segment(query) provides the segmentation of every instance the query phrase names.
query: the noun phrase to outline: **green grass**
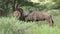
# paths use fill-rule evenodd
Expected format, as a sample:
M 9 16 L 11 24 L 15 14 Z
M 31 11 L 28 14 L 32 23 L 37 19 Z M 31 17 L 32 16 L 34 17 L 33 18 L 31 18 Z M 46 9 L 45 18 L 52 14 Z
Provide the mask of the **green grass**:
M 60 22 L 60 19 L 59 18 L 60 16 L 55 16 L 53 18 L 55 26 L 53 27 L 49 26 L 48 23 L 47 23 L 44 21 L 42 21 L 40 26 L 37 26 L 39 25 L 34 22 L 27 22 L 29 23 L 22 21 L 20 21 L 12 17 L 4 17 L 0 18 L 0 34 L 60 34 L 60 24 L 59 26 Z
M 20 21 L 17 19 L 13 17 L 0 17 L 0 34 L 60 34 L 60 15 L 58 15 L 59 14 L 55 12 L 57 14 L 55 16 L 55 14 L 51 14 L 54 15 L 52 17 L 54 21 L 54 27 L 47 25 L 49 24 L 45 21 L 41 21 L 40 24 L 40 26 L 37 26 L 39 25 L 35 23 L 37 22 L 28 22 Z M 38 23 L 39 23 L 39 22 L 38 21 Z M 54 13 L 54 12 L 53 12 L 53 13 Z

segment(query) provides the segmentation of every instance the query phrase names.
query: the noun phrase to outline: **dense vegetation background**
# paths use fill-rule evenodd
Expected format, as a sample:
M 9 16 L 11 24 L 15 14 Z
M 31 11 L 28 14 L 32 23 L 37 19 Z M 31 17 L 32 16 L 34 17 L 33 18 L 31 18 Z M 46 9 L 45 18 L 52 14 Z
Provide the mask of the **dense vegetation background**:
M 0 34 L 60 34 L 60 0 L 0 0 Z M 29 23 L 22 21 L 20 21 L 13 17 L 12 18 L 12 13 L 17 7 L 21 7 L 25 12 L 29 12 L 31 10 L 41 10 L 49 12 L 51 14 L 54 21 L 54 27 L 51 27 L 47 25 L 49 24 L 45 21 L 41 21 L 40 26 L 37 26 L 39 25 L 34 22 L 27 22 Z

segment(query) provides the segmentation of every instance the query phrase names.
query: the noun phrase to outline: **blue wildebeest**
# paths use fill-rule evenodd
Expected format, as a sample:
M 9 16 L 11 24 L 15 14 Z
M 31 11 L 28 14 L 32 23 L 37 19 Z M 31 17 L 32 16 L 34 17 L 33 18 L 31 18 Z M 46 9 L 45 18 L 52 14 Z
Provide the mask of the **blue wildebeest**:
M 49 13 L 40 11 L 31 11 L 28 13 L 22 12 L 24 11 L 20 8 L 18 8 L 15 12 L 14 14 L 13 12 L 13 16 L 14 16 L 20 19 L 20 20 L 27 21 L 37 21 L 46 20 L 49 24 L 50 26 L 54 24 L 53 19 L 52 21 L 52 17 Z

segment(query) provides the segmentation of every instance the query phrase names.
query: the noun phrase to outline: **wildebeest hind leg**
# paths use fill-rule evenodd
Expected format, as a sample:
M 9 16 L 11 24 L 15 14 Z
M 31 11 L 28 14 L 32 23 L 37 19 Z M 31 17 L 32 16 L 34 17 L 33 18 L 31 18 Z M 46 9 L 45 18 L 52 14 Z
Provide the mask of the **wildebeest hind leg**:
M 36 24 L 39 26 L 41 26 L 41 21 L 37 21 Z
M 49 24 L 49 26 L 52 26 L 52 20 L 50 19 L 46 19 L 46 20 Z

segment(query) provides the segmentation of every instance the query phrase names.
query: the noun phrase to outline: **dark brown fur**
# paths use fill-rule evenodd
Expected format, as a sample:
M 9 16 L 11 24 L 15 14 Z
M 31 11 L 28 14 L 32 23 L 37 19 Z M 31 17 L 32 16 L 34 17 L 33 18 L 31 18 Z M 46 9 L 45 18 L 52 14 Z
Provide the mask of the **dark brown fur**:
M 50 14 L 46 12 L 34 11 L 32 12 L 26 16 L 25 17 L 25 21 L 38 21 L 45 20 L 50 24 L 48 25 L 53 25 L 53 21 Z

